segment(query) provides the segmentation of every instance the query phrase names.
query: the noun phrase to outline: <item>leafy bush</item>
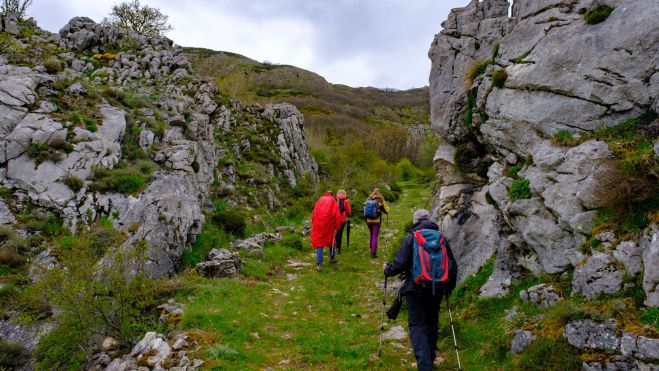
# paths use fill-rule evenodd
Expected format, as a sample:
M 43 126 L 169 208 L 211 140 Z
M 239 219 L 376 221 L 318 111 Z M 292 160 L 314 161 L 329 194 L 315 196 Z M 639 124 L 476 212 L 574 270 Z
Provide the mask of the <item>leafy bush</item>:
M 659 307 L 650 307 L 645 310 L 640 317 L 640 321 L 641 323 L 653 326 L 658 332 L 659 330 Z
M 63 178 L 63 183 L 69 187 L 74 193 L 76 193 L 81 189 L 84 187 L 84 181 L 81 179 L 77 177 L 73 176 L 65 176 L 67 177 Z
M 157 322 L 159 295 L 162 291 L 157 281 L 146 279 L 143 274 L 146 246 L 146 241 L 138 242 L 132 252 L 118 253 L 104 265 L 96 264 L 100 258 L 97 246 L 88 242 L 97 240 L 104 233 L 121 233 L 114 231 L 101 230 L 94 232 L 96 236 L 82 235 L 77 238 L 67 238 L 58 249 L 58 257 L 61 267 L 46 271 L 41 280 L 34 285 L 31 295 L 44 303 L 55 305 L 60 309 L 58 317 L 58 327 L 44 336 L 38 344 L 35 354 L 39 369 L 79 369 L 87 354 L 92 348 L 93 336 L 97 335 L 113 337 L 125 345 L 135 342 L 147 331 L 158 331 L 160 327 Z M 115 239 L 109 244 L 116 248 L 121 244 L 122 239 Z
M 246 222 L 246 218 L 245 214 L 241 211 L 237 209 L 224 209 L 216 212 L 211 218 L 212 222 L 219 227 L 225 231 L 235 236 L 240 237 L 244 237 L 245 235 L 247 225 Z
M 130 167 L 110 169 L 102 167 L 98 167 L 94 168 L 91 178 L 92 182 L 89 187 L 89 190 L 101 192 L 115 192 L 125 194 L 137 193 L 143 190 L 146 186 L 149 180 L 154 167 L 150 167 L 141 162 L 138 170 Z
M 193 267 L 204 260 L 208 253 L 214 248 L 220 248 L 228 246 L 231 242 L 231 238 L 225 231 L 218 227 L 213 223 L 205 223 L 200 234 L 197 237 L 191 249 L 184 252 L 182 258 L 182 263 L 184 267 Z
M 600 23 L 606 20 L 611 13 L 613 12 L 614 8 L 608 5 L 603 4 L 599 5 L 585 13 L 584 18 L 586 23 L 592 25 Z
M 505 176 L 513 178 L 517 178 L 518 176 L 519 170 L 520 172 L 524 165 L 522 163 L 518 163 L 508 168 L 505 173 Z
M 495 87 L 499 88 L 503 88 L 506 81 L 508 77 L 508 74 L 506 70 L 501 68 L 496 70 L 492 73 L 492 83 Z
M 301 250 L 303 249 L 303 245 L 302 240 L 300 235 L 295 233 L 291 233 L 293 234 L 288 234 L 282 239 L 281 244 L 292 248 L 297 250 Z
M 417 177 L 418 173 L 418 169 L 413 165 L 409 159 L 403 158 L 396 165 L 399 172 L 400 179 L 405 181 L 413 179 Z
M 28 354 L 25 349 L 21 344 L 17 343 L 10 343 L 0 339 L 0 369 L 5 369 L 9 370 L 14 369 L 18 369 L 26 363 L 28 359 Z
M 511 185 L 509 191 L 508 189 L 508 194 L 511 200 L 527 199 L 531 198 L 532 194 L 530 188 L 530 183 L 528 179 L 515 179 Z

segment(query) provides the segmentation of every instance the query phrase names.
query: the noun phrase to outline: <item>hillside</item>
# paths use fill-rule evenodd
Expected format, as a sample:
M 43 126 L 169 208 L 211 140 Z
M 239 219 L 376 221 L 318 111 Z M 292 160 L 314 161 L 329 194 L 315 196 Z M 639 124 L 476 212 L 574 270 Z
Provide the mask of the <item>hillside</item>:
M 422 88 L 403 91 L 384 90 L 370 87 L 356 88 L 328 83 L 324 78 L 312 72 L 292 66 L 261 63 L 234 53 L 186 47 L 185 52 L 193 67 L 199 74 L 213 78 L 216 82 L 219 90 L 246 103 L 266 104 L 287 102 L 295 105 L 305 116 L 305 133 L 309 144 L 313 146 L 349 144 L 359 140 L 376 151 L 383 158 L 394 162 L 404 157 L 420 162 L 419 148 L 432 133 L 429 128 L 428 88 Z M 427 154 L 424 165 L 428 166 Z

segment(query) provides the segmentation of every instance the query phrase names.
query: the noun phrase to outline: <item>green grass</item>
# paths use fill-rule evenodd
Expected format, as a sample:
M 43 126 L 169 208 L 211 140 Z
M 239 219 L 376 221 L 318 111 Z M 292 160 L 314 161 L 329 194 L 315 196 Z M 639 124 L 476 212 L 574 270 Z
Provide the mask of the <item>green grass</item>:
M 532 195 L 530 188 L 530 183 L 528 179 L 522 179 L 518 179 L 514 180 L 509 189 L 508 194 L 511 200 L 529 199 Z
M 506 81 L 508 77 L 508 74 L 506 70 L 502 68 L 495 70 L 492 74 L 492 83 L 495 87 L 499 88 L 503 88 Z
M 336 265 L 327 264 L 327 253 L 323 272 L 316 272 L 311 266 L 298 270 L 287 266 L 287 261 L 291 259 L 312 264 L 315 260 L 309 237 L 301 239 L 302 250 L 295 235 L 287 234 L 282 242 L 266 246 L 264 260 L 242 255 L 243 265 L 241 272 L 246 277 L 239 279 L 202 279 L 191 275 L 186 277 L 187 286 L 178 300 L 185 302 L 188 295 L 195 298 L 187 304 L 182 323 L 183 328 L 203 335 L 208 341 L 201 352 L 207 356 L 209 369 L 242 369 L 253 370 L 278 366 L 283 360 L 289 369 L 392 369 L 412 369 L 413 354 L 385 342 L 380 360 L 369 362 L 369 357 L 377 352 L 378 347 L 382 293 L 374 284 L 382 279 L 381 271 L 384 257 L 396 250 L 394 240 L 404 234 L 403 229 L 415 208 L 430 207 L 430 190 L 425 186 L 409 181 L 402 183 L 403 193 L 399 200 L 391 204 L 390 225 L 383 225 L 378 259 L 370 259 L 367 248 L 368 228 L 357 218 L 353 219 L 350 246 L 344 245 Z M 401 315 L 396 324 L 405 324 L 405 315 Z M 399 342 L 409 349 L 409 340 Z M 389 237 L 385 244 L 384 233 Z M 296 278 L 288 280 L 292 273 Z
M 468 71 L 466 76 L 468 84 L 470 84 L 479 76 L 485 73 L 487 66 L 491 65 L 493 61 L 489 59 L 487 60 L 474 62 Z
M 600 23 L 606 20 L 611 13 L 613 12 L 614 8 L 608 5 L 599 5 L 585 13 L 584 17 L 585 23 L 592 25 Z

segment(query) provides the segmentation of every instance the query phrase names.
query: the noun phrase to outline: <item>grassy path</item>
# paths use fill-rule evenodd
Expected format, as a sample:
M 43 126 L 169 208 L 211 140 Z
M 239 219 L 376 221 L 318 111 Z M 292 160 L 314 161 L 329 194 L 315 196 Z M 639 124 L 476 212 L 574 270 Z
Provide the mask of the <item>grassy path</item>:
M 381 267 L 386 257 L 398 248 L 394 243 L 402 237 L 404 225 L 410 221 L 414 209 L 427 206 L 430 191 L 426 186 L 405 185 L 400 199 L 391 205 L 392 210 L 388 225 L 383 225 L 378 255 L 379 259 L 371 259 L 368 250 L 368 229 L 358 216 L 353 218 L 350 248 L 345 245 L 336 265 L 326 264 L 323 271 L 317 272 L 313 268 L 315 257 L 308 238 L 303 241 L 303 250 L 298 250 L 279 244 L 266 247 L 264 259 L 244 258 L 243 278 L 210 280 L 189 276 L 187 288 L 181 291 L 177 300 L 186 303 L 187 308 L 182 322 L 183 329 L 196 333 L 200 339 L 202 357 L 208 360 L 209 369 L 296 369 L 333 370 L 342 369 L 411 369 L 414 361 L 408 339 L 396 342 L 385 342 L 380 359 L 372 357 L 377 353 L 379 343 L 382 291 L 375 284 L 382 281 Z M 388 323 L 386 328 L 401 324 L 407 329 L 404 312 L 397 321 Z M 311 264 L 305 267 L 293 267 L 288 265 L 289 259 Z M 353 204 L 357 205 L 362 201 L 354 199 Z M 384 236 L 389 236 L 386 244 Z

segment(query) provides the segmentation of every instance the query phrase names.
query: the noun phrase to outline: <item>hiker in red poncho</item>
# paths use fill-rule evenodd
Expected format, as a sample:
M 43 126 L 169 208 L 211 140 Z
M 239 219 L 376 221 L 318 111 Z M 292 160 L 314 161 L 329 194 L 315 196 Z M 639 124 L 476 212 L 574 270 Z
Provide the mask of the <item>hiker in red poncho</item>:
M 323 262 L 323 247 L 332 248 L 335 236 L 340 224 L 339 220 L 340 216 L 338 205 L 330 191 L 329 191 L 319 198 L 314 207 L 312 214 L 312 230 L 311 234 L 312 246 L 315 248 L 317 257 L 317 269 L 321 269 Z M 330 263 L 332 264 L 336 262 L 332 249 L 330 249 Z
M 338 190 L 336 200 L 339 207 L 340 216 L 339 219 L 340 224 L 335 239 L 335 243 L 334 247 L 336 253 L 340 253 L 342 244 L 343 234 L 344 228 L 347 222 L 349 217 L 352 215 L 352 211 L 349 200 L 346 198 L 346 194 L 345 190 Z M 347 233 L 349 234 L 349 228 Z M 348 243 L 349 241 L 349 236 L 348 237 Z

